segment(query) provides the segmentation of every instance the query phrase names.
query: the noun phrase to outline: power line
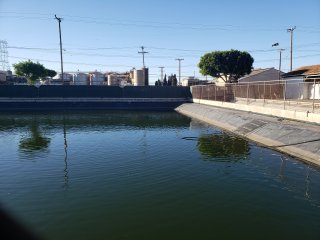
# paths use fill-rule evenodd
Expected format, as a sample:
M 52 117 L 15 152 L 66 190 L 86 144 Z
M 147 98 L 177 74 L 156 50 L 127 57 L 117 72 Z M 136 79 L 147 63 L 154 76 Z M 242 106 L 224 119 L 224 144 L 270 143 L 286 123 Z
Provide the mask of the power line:
M 146 27 L 157 28 L 169 28 L 178 30 L 182 29 L 193 30 L 207 30 L 230 31 L 277 31 L 279 32 L 283 30 L 283 27 L 279 26 L 275 27 L 267 26 L 267 27 L 259 25 L 243 25 L 245 26 L 228 24 L 222 25 L 214 25 L 195 23 L 167 22 L 145 21 L 136 21 L 120 19 L 100 18 L 86 16 L 64 15 L 67 21 L 72 22 L 77 22 L 97 24 L 119 25 L 126 26 Z M 44 17 L 49 15 L 48 14 L 38 13 L 14 12 L 15 11 L 8 12 L 2 11 L 0 14 L 6 14 L 4 15 L 0 15 L 1 18 L 15 18 L 24 20 L 25 19 L 50 20 L 50 17 Z M 315 26 L 300 26 L 301 29 L 305 29 L 304 32 L 313 32 L 317 33 L 320 31 L 319 27 Z M 27 15 L 29 16 L 23 16 L 23 14 Z M 10 14 L 12 15 L 5 15 Z

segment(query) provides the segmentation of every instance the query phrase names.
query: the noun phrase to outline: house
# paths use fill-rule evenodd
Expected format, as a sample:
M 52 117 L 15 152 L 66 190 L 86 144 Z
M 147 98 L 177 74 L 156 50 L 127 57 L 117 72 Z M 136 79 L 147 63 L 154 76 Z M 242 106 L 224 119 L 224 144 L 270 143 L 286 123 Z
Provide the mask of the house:
M 318 65 L 313 65 L 300 67 L 282 75 L 283 79 L 287 81 L 286 88 L 286 97 L 293 99 L 320 99 L 320 64 L 316 64 Z
M 279 80 L 282 73 L 281 71 L 279 75 L 279 70 L 276 69 L 272 67 L 273 68 L 257 68 L 252 70 L 250 74 L 245 75 L 245 76 L 238 79 L 238 83 L 248 83 L 255 82 L 272 81 Z M 215 81 L 217 85 L 224 85 L 225 83 L 225 81 L 220 77 L 221 78 L 216 78 Z
M 279 80 L 283 72 L 278 72 L 280 71 L 276 69 L 272 67 L 273 68 L 261 68 L 253 69 L 251 73 L 246 75 L 238 80 L 239 83 L 258 82 L 259 81 L 270 81 Z

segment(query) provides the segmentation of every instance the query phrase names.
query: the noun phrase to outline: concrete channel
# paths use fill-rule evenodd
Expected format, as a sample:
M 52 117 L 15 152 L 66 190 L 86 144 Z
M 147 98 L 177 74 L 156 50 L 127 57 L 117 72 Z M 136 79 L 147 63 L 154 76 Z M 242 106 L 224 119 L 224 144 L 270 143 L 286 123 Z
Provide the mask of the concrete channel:
M 320 126 L 316 124 L 307 123 L 280 118 L 262 115 L 253 113 L 228 109 L 193 103 L 185 103 L 175 109 L 177 112 L 231 132 L 258 143 L 262 145 L 290 155 L 298 158 L 314 165 L 320 166 Z

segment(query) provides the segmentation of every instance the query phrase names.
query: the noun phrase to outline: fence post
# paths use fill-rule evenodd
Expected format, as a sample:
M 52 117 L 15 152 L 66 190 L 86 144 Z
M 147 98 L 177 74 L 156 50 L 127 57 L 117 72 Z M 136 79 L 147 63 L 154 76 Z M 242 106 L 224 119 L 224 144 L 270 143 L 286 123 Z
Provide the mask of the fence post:
M 264 82 L 264 90 L 263 94 L 264 98 L 263 103 L 263 107 L 265 104 L 265 80 Z
M 249 96 L 249 82 L 247 85 L 247 105 L 249 100 L 249 98 L 248 100 Z
M 226 95 L 225 97 L 226 93 L 226 85 L 224 85 L 224 96 L 223 101 L 226 102 Z
M 209 95 L 210 89 L 210 85 L 206 85 L 207 93 L 207 98 L 209 101 Z
M 216 85 L 214 85 L 215 87 L 215 102 L 217 100 L 216 97 Z
M 315 103 L 315 94 L 316 90 L 315 92 L 316 86 L 316 82 L 314 77 L 313 88 L 313 97 L 312 110 L 313 114 L 314 113 L 315 105 L 314 107 Z
M 284 108 L 285 109 L 286 94 L 286 80 L 283 80 L 283 94 Z
M 236 94 L 237 84 L 236 82 L 233 86 L 234 90 L 234 102 L 236 102 Z

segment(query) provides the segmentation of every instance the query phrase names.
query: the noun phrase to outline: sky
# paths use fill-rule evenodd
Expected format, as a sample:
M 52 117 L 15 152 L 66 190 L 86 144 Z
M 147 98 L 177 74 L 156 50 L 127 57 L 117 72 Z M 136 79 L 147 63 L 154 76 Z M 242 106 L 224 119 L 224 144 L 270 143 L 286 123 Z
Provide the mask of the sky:
M 184 58 L 181 62 L 181 72 L 182 78 L 188 76 L 204 77 L 200 75 L 197 65 L 202 55 L 208 52 L 235 49 L 242 51 L 248 51 L 254 59 L 254 68 L 279 67 L 279 48 L 286 49 L 282 54 L 282 71 L 286 72 L 290 71 L 290 35 L 287 31 L 288 28 L 297 27 L 293 32 L 293 69 L 307 65 L 320 64 L 320 0 L 271 0 L 267 1 L 245 0 L 163 0 L 159 1 L 141 0 L 93 0 L 89 1 L 79 0 L 0 0 L 0 40 L 7 41 L 8 58 L 11 69 L 13 64 L 27 60 L 37 61 L 47 68 L 60 72 L 60 59 L 58 22 L 54 16 L 63 18 L 61 23 L 64 67 L 64 72 L 89 71 L 97 70 L 102 72 L 119 71 L 127 71 L 133 68 L 142 68 L 141 46 L 145 46 L 145 64 L 149 69 L 151 83 L 160 78 L 160 67 L 164 67 L 164 74 L 178 74 L 178 63 L 177 58 Z M 279 47 L 271 47 L 275 42 L 279 43 Z

